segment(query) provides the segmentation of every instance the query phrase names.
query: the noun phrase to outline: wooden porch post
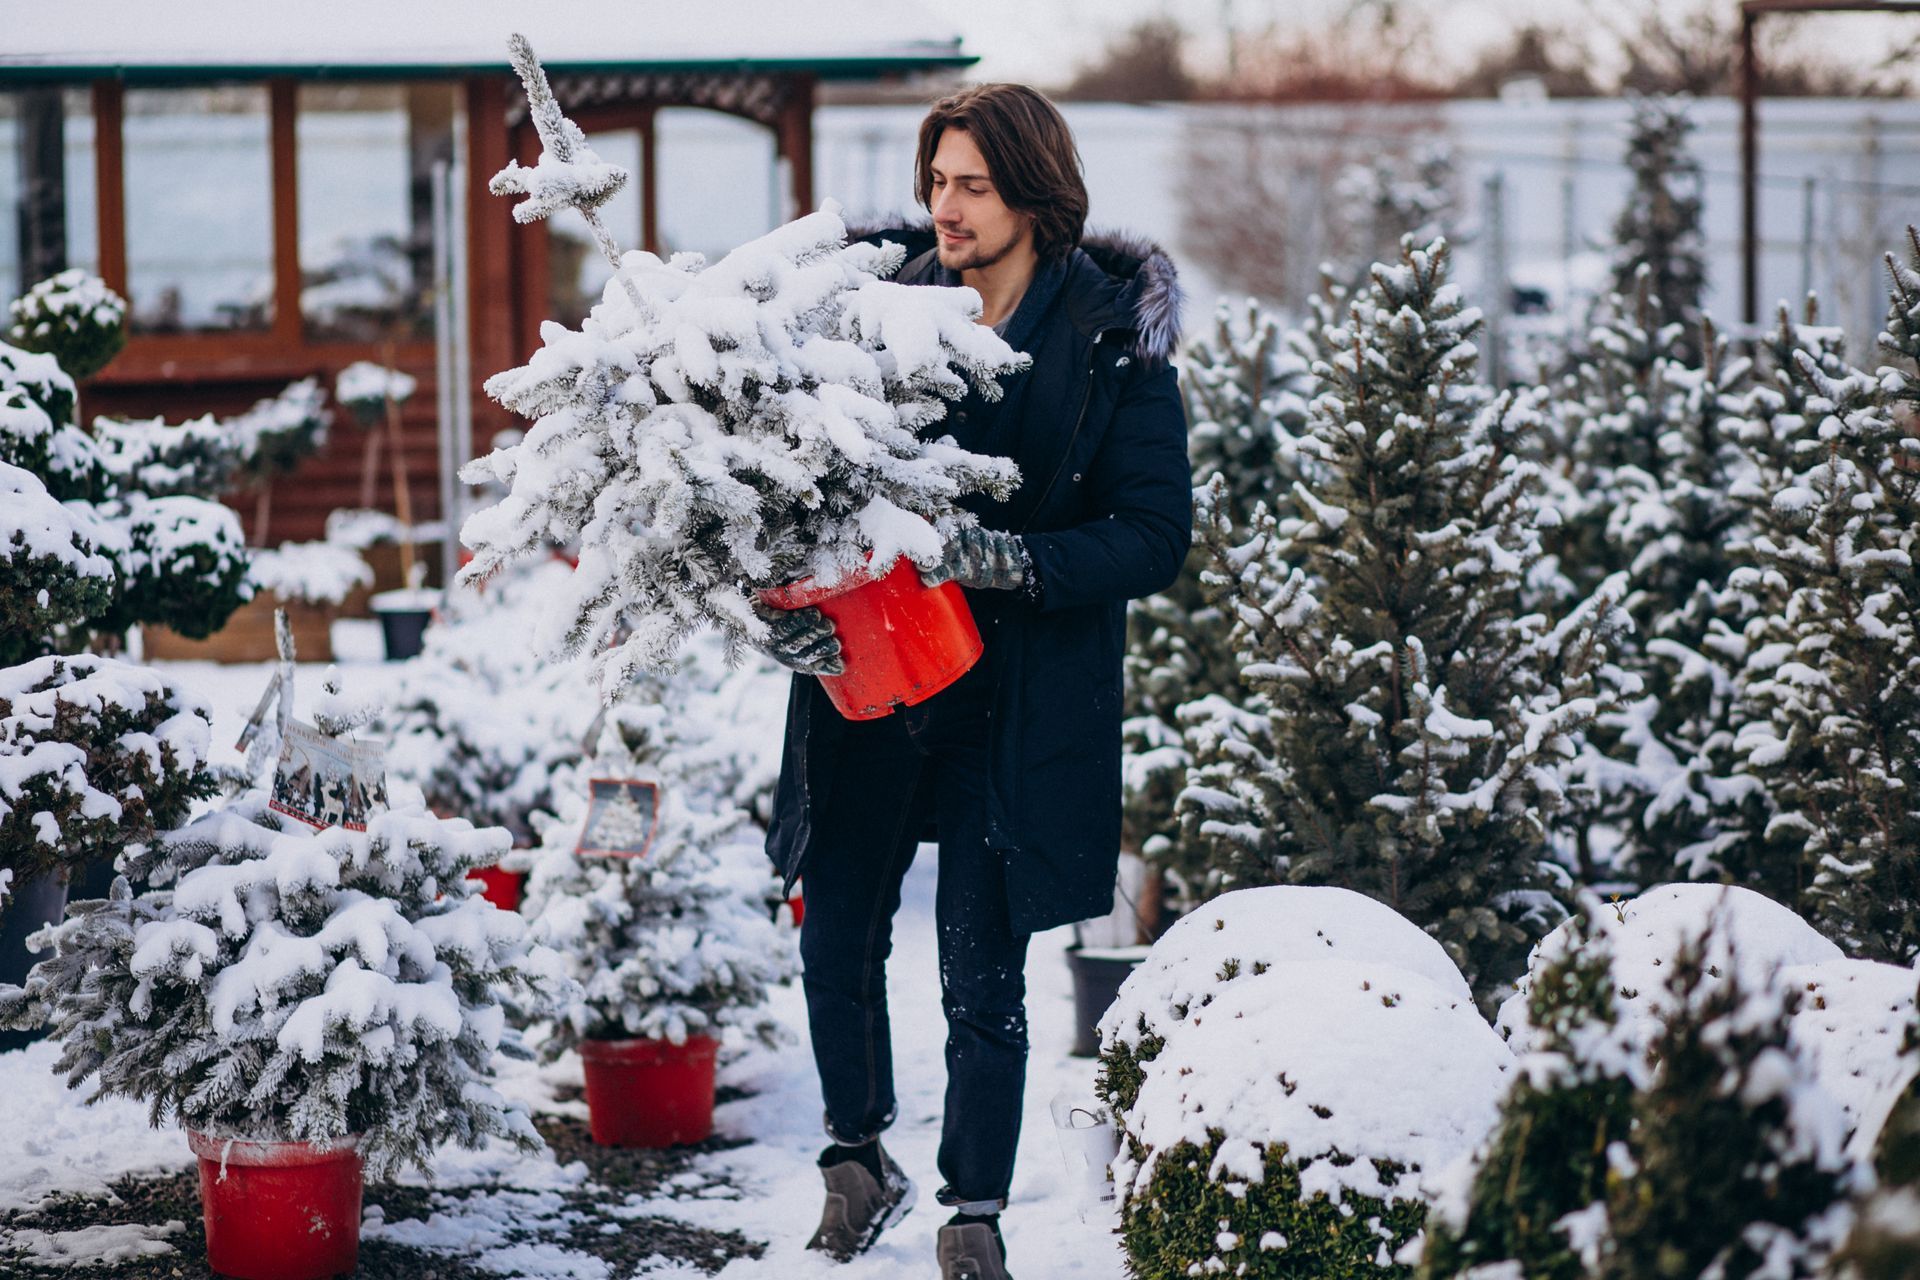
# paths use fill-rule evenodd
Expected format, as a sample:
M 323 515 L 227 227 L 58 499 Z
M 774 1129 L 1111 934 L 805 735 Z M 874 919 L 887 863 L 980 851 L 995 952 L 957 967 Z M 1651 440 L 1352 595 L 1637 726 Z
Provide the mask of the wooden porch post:
M 468 302 L 475 405 L 473 450 L 486 453 L 486 441 L 506 422 L 503 414 L 485 397 L 480 385 L 488 375 L 512 365 L 515 336 L 513 252 L 510 201 L 490 195 L 487 183 L 509 160 L 510 137 L 506 120 L 507 78 L 501 75 L 479 75 L 465 80 L 468 149 L 467 164 L 467 239 L 469 294 Z
M 126 248 L 123 149 L 124 90 L 119 81 L 94 80 L 91 91 L 95 138 L 94 143 L 99 273 L 106 284 L 123 297 L 129 297 Z
M 657 108 L 649 104 L 642 114 L 639 126 L 641 150 L 641 192 L 642 248 L 657 255 L 661 253 L 658 216 L 658 182 L 656 120 Z
M 790 78 L 793 92 L 782 110 L 778 135 L 778 154 L 789 162 L 793 213 L 802 217 L 815 209 L 813 163 L 812 115 L 814 109 L 816 81 L 812 75 L 798 74 Z
M 269 81 L 271 154 L 272 236 L 274 259 L 274 303 L 272 332 L 277 343 L 290 349 L 303 341 L 302 291 L 298 229 L 299 209 L 296 132 L 297 84 L 292 77 L 277 77 Z

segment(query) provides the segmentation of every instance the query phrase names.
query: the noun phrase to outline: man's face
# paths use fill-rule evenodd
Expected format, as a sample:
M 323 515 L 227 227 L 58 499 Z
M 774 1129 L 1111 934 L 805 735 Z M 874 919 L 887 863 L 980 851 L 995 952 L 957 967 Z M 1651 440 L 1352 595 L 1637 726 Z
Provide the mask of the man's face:
M 938 255 L 942 266 L 954 271 L 981 269 L 997 263 L 1031 238 L 1031 218 L 1009 208 L 1002 200 L 989 173 L 987 163 L 969 133 L 952 127 L 943 130 L 930 166 L 930 209 L 938 236 Z

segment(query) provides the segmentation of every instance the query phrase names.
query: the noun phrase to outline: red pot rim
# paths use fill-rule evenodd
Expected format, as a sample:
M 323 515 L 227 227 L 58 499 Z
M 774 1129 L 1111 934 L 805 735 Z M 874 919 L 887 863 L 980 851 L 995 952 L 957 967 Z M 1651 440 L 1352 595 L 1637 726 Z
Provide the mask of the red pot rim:
M 300 1141 L 260 1140 L 205 1134 L 188 1128 L 186 1133 L 191 1151 L 197 1157 L 242 1167 L 270 1167 L 301 1166 L 359 1159 L 360 1135 L 350 1135 L 322 1144 Z
M 903 553 L 888 565 L 885 573 L 875 576 L 870 565 L 851 570 L 829 587 L 816 586 L 811 575 L 782 586 L 759 589 L 758 595 L 764 603 L 779 609 L 798 609 L 839 597 L 890 575 L 902 565 L 912 566 L 913 562 Z
M 717 1052 L 720 1043 L 715 1037 L 694 1033 L 678 1044 L 664 1038 L 585 1038 L 580 1041 L 578 1050 L 583 1060 L 606 1062 L 653 1057 L 666 1051 L 694 1056 Z

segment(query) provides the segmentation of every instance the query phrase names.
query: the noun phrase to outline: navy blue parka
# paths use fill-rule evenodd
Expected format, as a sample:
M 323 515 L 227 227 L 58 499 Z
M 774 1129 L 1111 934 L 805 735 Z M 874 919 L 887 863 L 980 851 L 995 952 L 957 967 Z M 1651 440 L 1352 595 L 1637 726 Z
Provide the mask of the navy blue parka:
M 1038 608 L 1014 592 L 988 592 L 993 624 L 984 634 L 993 687 L 987 785 L 989 839 L 1005 853 L 1012 926 L 1023 933 L 1103 914 L 1111 908 L 1120 835 L 1122 666 L 1127 601 L 1171 586 L 1191 544 L 1191 494 L 1185 419 L 1170 358 L 1177 344 L 1180 291 L 1172 263 L 1158 247 L 1136 238 L 1090 233 L 1063 261 L 1057 291 L 1020 345 L 1034 360 L 1006 396 L 1014 416 L 995 431 L 1020 467 L 1022 482 L 1010 502 L 977 508 L 984 524 L 1023 534 L 1042 587 Z M 783 758 L 766 847 L 789 888 L 804 871 L 813 836 L 811 813 L 834 789 L 861 785 L 837 768 L 836 744 L 846 725 L 814 677 L 795 674 L 791 688 Z M 942 282 L 932 230 L 924 225 L 870 230 L 863 238 L 903 243 L 909 257 L 896 278 L 911 285 Z

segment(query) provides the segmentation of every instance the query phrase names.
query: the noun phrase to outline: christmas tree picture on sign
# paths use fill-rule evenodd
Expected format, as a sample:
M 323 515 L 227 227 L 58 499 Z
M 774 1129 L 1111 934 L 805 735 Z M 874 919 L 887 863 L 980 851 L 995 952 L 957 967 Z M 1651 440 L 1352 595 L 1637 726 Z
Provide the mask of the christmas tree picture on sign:
M 652 841 L 658 819 L 659 801 L 657 784 L 645 781 L 594 778 L 590 783 L 590 810 L 575 852 L 581 856 L 638 858 L 644 855 Z

